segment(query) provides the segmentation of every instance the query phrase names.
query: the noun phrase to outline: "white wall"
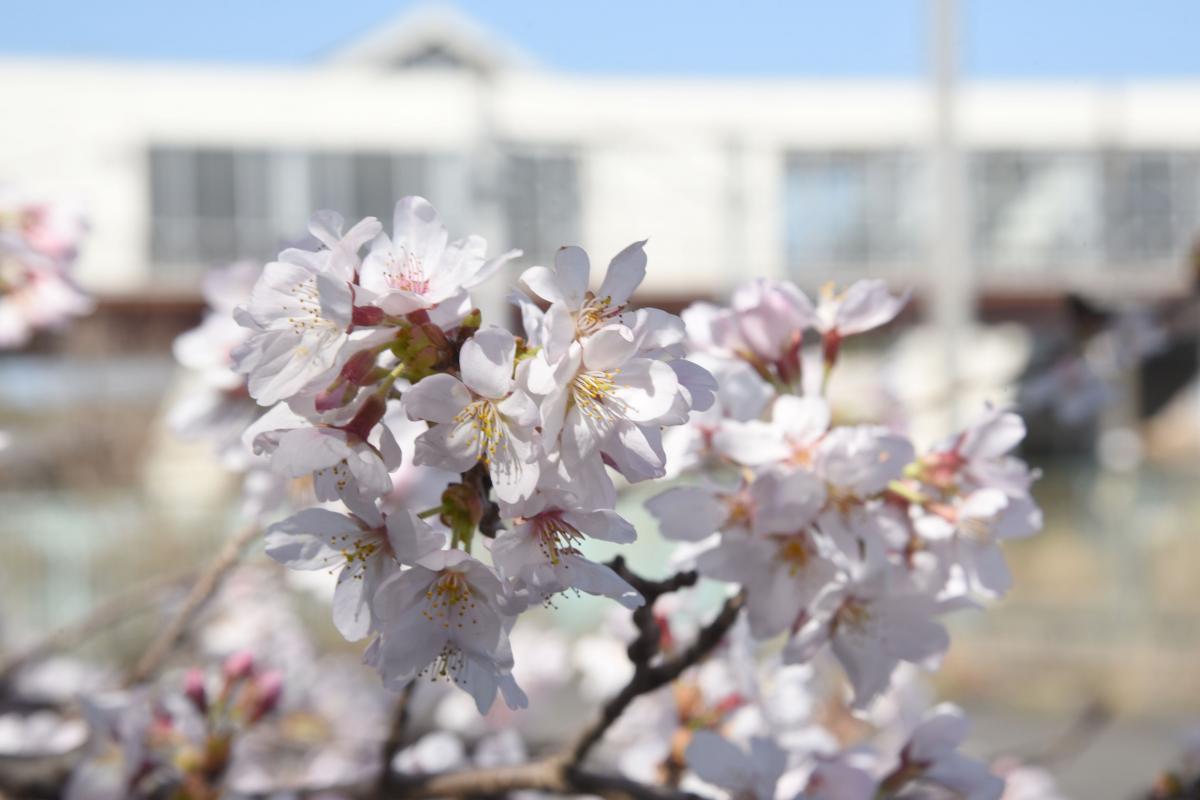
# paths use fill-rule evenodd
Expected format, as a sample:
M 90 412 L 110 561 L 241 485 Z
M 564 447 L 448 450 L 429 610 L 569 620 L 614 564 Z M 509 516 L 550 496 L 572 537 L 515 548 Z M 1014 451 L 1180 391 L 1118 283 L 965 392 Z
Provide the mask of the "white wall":
M 280 148 L 385 148 L 478 153 L 487 141 L 573 145 L 580 151 L 584 243 L 600 263 L 633 239 L 649 237 L 652 266 L 646 288 L 663 293 L 720 292 L 748 273 L 778 275 L 784 272 L 782 208 L 783 153 L 789 149 L 923 148 L 930 123 L 930 101 L 920 85 L 902 83 L 843 81 L 756 81 L 605 79 L 513 71 L 484 84 L 467 75 L 423 72 L 389 73 L 362 67 L 332 66 L 292 69 L 0 60 L 0 104 L 8 120 L 0 126 L 0 180 L 83 202 L 94 228 L 81 265 L 81 279 L 92 288 L 113 294 L 170 290 L 149 265 L 147 150 L 150 144 L 201 144 Z M 1135 146 L 1200 149 L 1200 84 L 1155 84 L 1103 87 L 1062 84 L 980 84 L 967 87 L 961 108 L 962 135 L 967 145 L 1022 148 Z M 480 209 L 476 230 L 498 237 L 496 209 Z

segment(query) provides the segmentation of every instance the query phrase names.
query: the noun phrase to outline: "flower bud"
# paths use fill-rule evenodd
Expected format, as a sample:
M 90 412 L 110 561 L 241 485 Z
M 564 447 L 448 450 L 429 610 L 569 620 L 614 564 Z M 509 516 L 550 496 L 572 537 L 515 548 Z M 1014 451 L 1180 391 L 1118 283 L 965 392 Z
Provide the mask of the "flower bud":
M 747 704 L 746 698 L 740 692 L 733 692 L 721 699 L 715 706 L 715 710 L 723 716 L 729 714 Z
M 366 385 L 366 380 L 374 370 L 378 353 L 377 349 L 369 348 L 355 353 L 347 360 L 340 373 L 339 379 L 358 386 Z
M 232 682 L 250 677 L 254 671 L 254 656 L 249 650 L 242 650 L 234 653 L 227 658 L 223 667 L 223 673 L 226 680 Z
M 482 324 L 482 315 L 480 309 L 475 308 L 466 315 L 460 325 L 460 328 L 469 331 L 478 330 Z
M 352 311 L 352 324 L 355 326 L 361 326 L 370 327 L 380 325 L 383 321 L 385 316 L 382 309 L 374 306 L 355 306 Z
M 356 385 L 345 383 L 340 384 L 337 383 L 319 393 L 315 399 L 315 407 L 317 412 L 322 413 L 348 405 L 357 395 L 359 389 Z
M 377 393 L 368 396 L 353 418 L 342 428 L 347 432 L 356 436 L 366 442 L 371 432 L 383 417 L 386 411 L 386 401 Z
M 184 694 L 200 714 L 207 714 L 208 704 L 204 672 L 198 668 L 190 668 L 184 677 Z
M 454 483 L 447 487 L 442 496 L 442 509 L 440 517 L 441 521 L 450 528 L 455 541 L 469 541 L 484 515 L 484 504 L 476 490 L 464 483 Z
M 797 329 L 792 334 L 790 342 L 776 365 L 780 377 L 787 385 L 796 386 L 800 384 L 802 376 L 802 356 L 803 330 Z
M 837 363 L 840 352 L 840 348 L 843 337 L 835 330 L 825 332 L 822 338 L 822 351 L 824 366 L 827 372 L 833 368 Z
M 248 714 L 248 722 L 253 723 L 272 711 L 277 707 L 282 695 L 283 681 L 283 673 L 279 670 L 270 670 L 265 672 L 255 680 L 253 688 L 253 702 Z

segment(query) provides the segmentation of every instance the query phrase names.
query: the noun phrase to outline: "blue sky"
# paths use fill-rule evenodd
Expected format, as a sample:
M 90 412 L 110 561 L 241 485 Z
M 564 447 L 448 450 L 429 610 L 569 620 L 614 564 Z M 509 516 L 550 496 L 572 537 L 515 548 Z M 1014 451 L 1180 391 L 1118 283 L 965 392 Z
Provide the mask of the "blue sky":
M 555 68 L 577 72 L 673 75 L 761 75 L 906 76 L 923 72 L 926 0 L 481 0 L 461 0 L 454 5 L 530 52 L 538 61 Z M 415 5 L 401 0 L 362 0 L 352 3 L 305 0 L 38 0 L 5 4 L 0 32 L 0 53 L 138 59 L 297 64 L 309 61 Z M 1101 79 L 1200 76 L 1200 0 L 966 0 L 964 63 L 969 74 L 991 77 L 1053 77 Z

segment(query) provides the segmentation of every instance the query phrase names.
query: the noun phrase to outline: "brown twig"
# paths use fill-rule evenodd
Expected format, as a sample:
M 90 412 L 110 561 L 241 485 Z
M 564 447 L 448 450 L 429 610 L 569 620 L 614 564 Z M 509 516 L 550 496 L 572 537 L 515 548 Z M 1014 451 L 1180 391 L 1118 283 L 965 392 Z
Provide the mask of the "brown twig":
M 1112 721 L 1112 713 L 1100 700 L 1091 700 L 1066 730 L 1041 748 L 1039 752 L 1025 759 L 1026 763 L 1043 767 L 1059 766 L 1075 758 L 1087 749 L 1095 739 Z
M 195 617 L 215 594 L 224 580 L 240 559 L 244 550 L 259 533 L 258 525 L 250 525 L 239 531 L 227 541 L 211 564 L 199 575 L 175 616 L 150 644 L 127 677 L 126 686 L 132 686 L 145 681 L 154 676 L 181 639 Z
M 709 655 L 723 639 L 735 622 L 744 602 L 743 593 L 729 598 L 714 619 L 701 629 L 693 643 L 673 657 L 654 663 L 659 653 L 660 630 L 653 613 L 654 602 L 661 596 L 695 584 L 699 578 L 695 572 L 680 573 L 660 581 L 646 579 L 629 570 L 619 556 L 607 564 L 641 593 L 647 602 L 633 614 L 639 633 L 627 650 L 634 665 L 634 675 L 622 690 L 605 704 L 598 719 L 581 734 L 572 746 L 552 756 L 520 765 L 471 770 L 417 777 L 391 776 L 387 790 L 377 787 L 371 798 L 411 798 L 500 796 L 513 791 L 528 790 L 564 795 L 591 794 L 615 800 L 697 800 L 695 795 L 664 787 L 640 783 L 621 776 L 597 773 L 583 769 L 582 764 L 590 752 L 636 697 L 667 685 Z
M 380 771 L 376 784 L 376 794 L 382 796 L 396 782 L 391 766 L 396 755 L 404 745 L 406 728 L 409 716 L 409 706 L 417 681 L 413 681 L 406 685 L 396 700 L 388 733 L 382 746 Z
M 563 795 L 588 794 L 616 800 L 697 800 L 696 795 L 641 783 L 621 776 L 589 772 L 572 766 L 561 755 L 520 765 L 405 779 L 398 783 L 394 797 L 413 799 L 447 797 L 492 797 L 523 790 Z
M 571 763 L 582 764 L 591 750 L 637 697 L 663 687 L 676 679 L 688 668 L 700 662 L 718 645 L 733 625 L 744 603 L 744 594 L 740 593 L 728 599 L 714 620 L 704 627 L 691 645 L 674 657 L 655 665 L 650 662 L 658 647 L 644 649 L 648 631 L 658 631 L 651 612 L 643 614 L 651 620 L 639 626 L 641 631 L 637 640 L 628 648 L 635 667 L 635 674 L 622 690 L 605 704 L 600 716 L 577 740 L 571 751 Z M 651 608 L 652 602 L 647 597 L 647 604 L 638 611 Z
M 92 636 L 102 632 L 138 614 L 153 610 L 153 605 L 159 594 L 194 577 L 194 570 L 181 574 L 174 574 L 150 579 L 135 588 L 121 592 L 100 602 L 84 618 L 56 629 L 23 649 L 9 655 L 0 662 L 0 684 L 6 683 L 14 677 L 17 672 L 29 663 L 41 660 L 56 652 L 68 649 L 82 643 Z

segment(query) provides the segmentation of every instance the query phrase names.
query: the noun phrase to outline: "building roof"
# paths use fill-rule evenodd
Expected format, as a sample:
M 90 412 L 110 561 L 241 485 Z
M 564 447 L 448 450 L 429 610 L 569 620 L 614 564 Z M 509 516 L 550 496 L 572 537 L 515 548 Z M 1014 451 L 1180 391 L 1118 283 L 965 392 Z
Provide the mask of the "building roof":
M 528 68 L 534 64 L 532 57 L 515 45 L 448 4 L 430 3 L 405 12 L 393 20 L 334 51 L 328 59 L 330 63 L 394 69 L 411 69 L 468 70 L 484 75 L 515 68 Z

